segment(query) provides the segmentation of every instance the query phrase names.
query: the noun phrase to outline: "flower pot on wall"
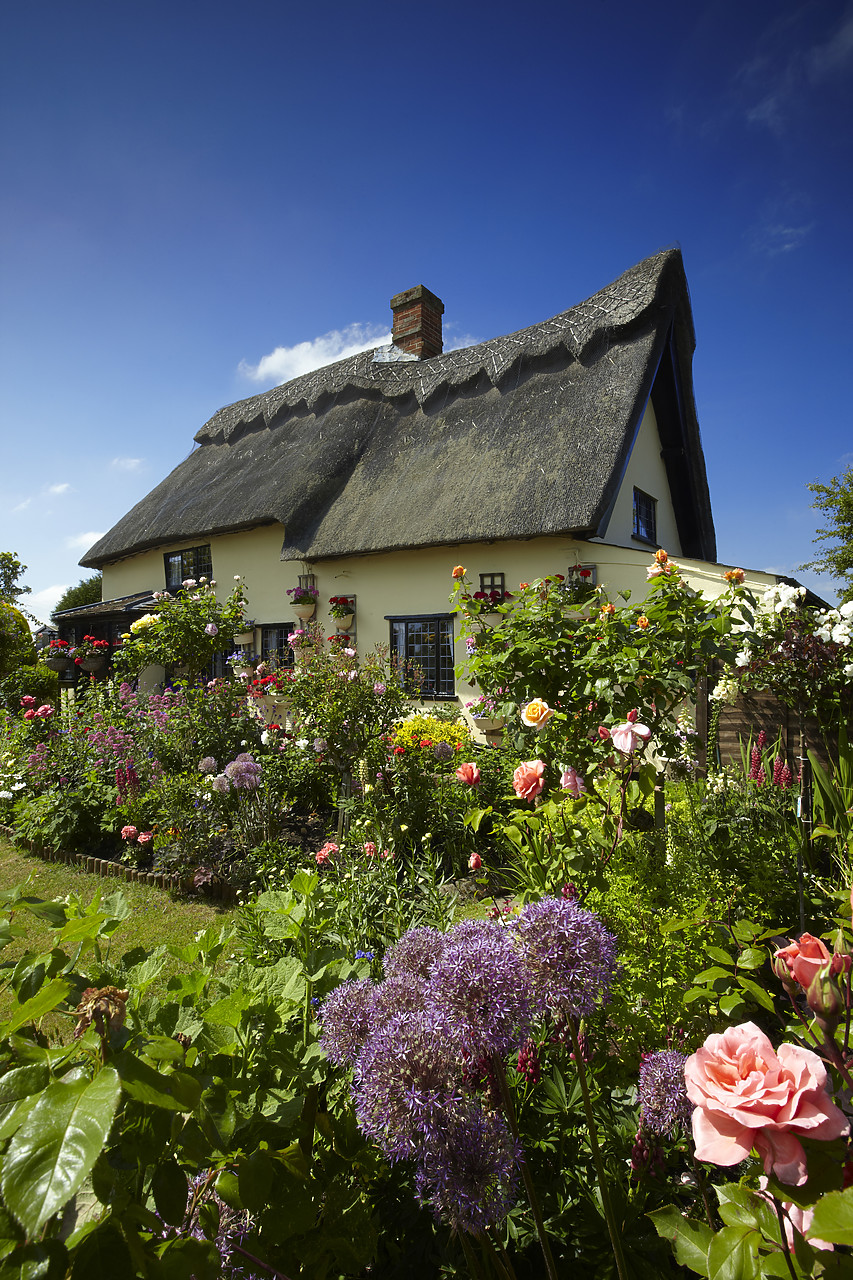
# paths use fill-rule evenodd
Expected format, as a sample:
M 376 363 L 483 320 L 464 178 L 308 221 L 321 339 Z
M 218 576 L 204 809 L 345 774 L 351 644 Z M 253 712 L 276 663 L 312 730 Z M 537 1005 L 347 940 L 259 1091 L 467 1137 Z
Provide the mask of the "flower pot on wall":
M 352 625 L 355 614 L 351 613 L 341 617 L 335 617 L 334 621 L 337 632 L 345 632 L 349 631 Z
M 234 635 L 234 644 L 245 645 L 252 645 L 254 641 L 254 630 L 247 630 Z
M 472 716 L 473 725 L 478 731 L 486 734 L 498 732 L 504 727 L 505 721 L 504 717 L 488 717 Z
M 105 659 L 99 656 L 83 659 L 79 664 L 82 670 L 86 672 L 95 672 L 101 670 L 105 663 Z
M 296 617 L 303 621 L 310 620 L 314 615 L 316 607 L 316 603 L 312 602 L 311 603 L 295 604 L 292 607 Z

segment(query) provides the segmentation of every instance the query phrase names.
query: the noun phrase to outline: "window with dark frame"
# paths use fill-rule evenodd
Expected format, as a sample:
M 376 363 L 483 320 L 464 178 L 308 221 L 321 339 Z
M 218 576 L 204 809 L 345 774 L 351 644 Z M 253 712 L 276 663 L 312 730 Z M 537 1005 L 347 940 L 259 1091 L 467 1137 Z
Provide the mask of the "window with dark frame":
M 656 500 L 645 492 L 635 487 L 633 491 L 633 536 L 644 541 L 655 544 L 657 543 L 656 527 Z
M 183 581 L 189 578 L 197 580 L 203 576 L 209 579 L 212 575 L 212 560 L 210 544 L 181 550 L 164 554 L 166 589 L 170 591 L 180 590 Z
M 280 666 L 293 666 L 293 654 L 288 642 L 288 637 L 299 624 L 295 623 L 282 623 L 261 626 L 261 658 L 265 661 L 275 660 Z
M 455 697 L 453 646 L 453 615 L 433 615 L 435 616 L 389 618 L 391 634 L 391 653 L 401 664 L 405 664 L 404 676 L 408 692 L 423 699 Z
M 479 574 L 480 590 L 488 595 L 491 591 L 497 591 L 503 594 L 505 590 L 505 573 Z

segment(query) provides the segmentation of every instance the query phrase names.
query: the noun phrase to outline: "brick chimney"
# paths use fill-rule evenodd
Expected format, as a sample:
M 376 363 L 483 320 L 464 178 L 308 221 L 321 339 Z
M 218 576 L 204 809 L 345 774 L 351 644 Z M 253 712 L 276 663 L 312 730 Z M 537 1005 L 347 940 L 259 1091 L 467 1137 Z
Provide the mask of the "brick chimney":
M 442 324 L 441 318 L 444 312 L 444 306 L 440 299 L 421 284 L 392 297 L 390 304 L 393 315 L 392 339 L 394 344 L 405 352 L 416 355 L 420 359 L 428 359 L 443 352 Z

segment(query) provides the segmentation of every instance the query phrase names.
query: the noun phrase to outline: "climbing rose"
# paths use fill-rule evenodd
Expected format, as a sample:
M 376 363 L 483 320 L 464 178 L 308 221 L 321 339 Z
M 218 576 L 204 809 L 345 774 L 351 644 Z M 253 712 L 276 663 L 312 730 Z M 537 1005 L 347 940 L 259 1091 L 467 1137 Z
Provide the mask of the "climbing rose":
M 463 565 L 458 565 L 453 568 L 452 573 L 452 577 L 457 580 L 462 578 L 465 573 L 465 569 Z
M 630 755 L 640 746 L 644 745 L 651 736 L 651 730 L 646 726 L 629 720 L 624 723 L 617 725 L 611 730 L 609 735 L 614 747 L 623 754 Z
M 132 825 L 126 825 L 121 830 L 121 838 L 124 840 L 131 841 L 136 839 L 139 833 L 137 828 Z
M 470 786 L 479 786 L 481 779 L 481 773 L 479 767 L 474 762 L 465 762 L 460 765 L 455 772 L 456 778 L 461 782 Z
M 568 766 L 562 770 L 561 779 L 561 789 L 568 792 L 574 799 L 579 799 L 586 790 L 585 783 L 573 766 Z
M 529 727 L 540 730 L 546 726 L 554 714 L 554 710 L 545 702 L 539 699 L 532 699 L 520 712 L 523 723 Z
M 687 1093 L 696 1108 L 691 1119 L 697 1159 L 724 1166 L 739 1164 L 755 1148 L 764 1163 L 765 1172 L 790 1185 L 802 1185 L 807 1179 L 806 1157 L 798 1135 L 827 1141 L 848 1134 L 850 1123 L 828 1095 L 826 1069 L 816 1054 L 797 1045 L 781 1044 L 777 1053 L 768 1037 L 753 1023 L 746 1023 L 709 1036 L 704 1045 L 684 1065 Z
M 832 961 L 832 956 L 821 939 L 815 937 L 809 933 L 803 933 L 799 939 L 791 942 L 787 947 L 777 950 L 774 955 L 774 961 L 784 960 L 792 976 L 798 984 L 807 990 L 818 970 L 826 963 Z
M 205 626 L 205 634 L 210 637 L 215 637 L 218 633 L 218 627 L 215 623 L 211 622 Z
M 521 762 L 514 772 L 513 777 L 513 786 L 517 796 L 523 799 L 532 800 L 541 793 L 544 787 L 544 780 L 545 764 L 540 760 Z

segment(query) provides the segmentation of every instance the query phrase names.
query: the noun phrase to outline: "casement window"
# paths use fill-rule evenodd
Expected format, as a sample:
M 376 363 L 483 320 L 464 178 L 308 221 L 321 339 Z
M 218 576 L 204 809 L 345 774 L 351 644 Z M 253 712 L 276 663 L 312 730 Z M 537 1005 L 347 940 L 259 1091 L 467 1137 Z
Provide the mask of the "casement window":
M 633 536 L 645 542 L 657 545 L 656 522 L 656 500 L 645 492 L 635 487 L 633 491 Z
M 164 554 L 166 589 L 172 592 L 180 589 L 183 581 L 189 578 L 197 580 L 203 576 L 209 579 L 212 575 L 212 561 L 210 544 Z
M 407 689 L 415 697 L 440 699 L 455 697 L 453 645 L 453 616 L 446 614 L 417 617 L 389 617 L 392 655 L 401 665 Z
M 505 591 L 505 573 L 479 574 L 480 591 L 488 595 L 493 591 L 498 591 L 502 596 Z
M 297 623 L 281 623 L 261 626 L 261 658 L 265 661 L 272 661 L 279 666 L 291 666 L 293 662 L 293 653 L 288 644 L 288 636 L 301 624 Z

